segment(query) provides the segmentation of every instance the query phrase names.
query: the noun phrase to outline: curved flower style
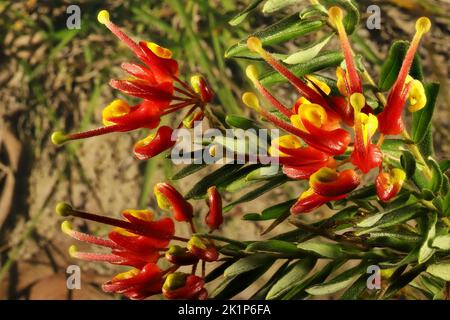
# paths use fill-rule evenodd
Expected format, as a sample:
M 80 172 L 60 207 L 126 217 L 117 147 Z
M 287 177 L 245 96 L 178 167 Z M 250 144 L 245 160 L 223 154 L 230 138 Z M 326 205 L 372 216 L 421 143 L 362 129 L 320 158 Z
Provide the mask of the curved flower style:
M 124 79 L 114 79 L 109 82 L 111 86 L 127 95 L 143 99 L 138 104 L 131 106 L 122 100 L 115 100 L 103 110 L 102 117 L 104 126 L 99 128 L 83 132 L 66 134 L 62 132 L 53 132 L 52 137 L 52 143 L 59 145 L 68 141 L 82 139 L 114 132 L 125 132 L 143 128 L 154 129 L 158 127 L 163 116 L 190 107 L 185 116 L 187 118 L 194 114 L 202 116 L 205 105 L 213 99 L 214 94 L 204 78 L 198 75 L 191 78 L 191 86 L 179 79 L 178 74 L 179 70 L 177 62 L 173 59 L 171 51 L 152 42 L 141 41 L 137 43 L 130 38 L 117 26 L 109 18 L 109 13 L 103 9 L 98 15 L 98 21 L 104 25 L 132 51 L 142 64 L 130 63 L 122 63 L 121 68 L 130 75 Z M 138 159 L 143 160 L 150 158 L 172 147 L 176 139 L 172 135 L 172 129 L 166 126 L 162 126 L 153 134 L 137 142 L 134 148 L 134 154 Z M 182 120 L 179 126 L 184 125 Z M 198 108 L 201 112 L 196 112 Z
M 431 27 L 431 23 L 428 18 L 422 17 L 417 20 L 416 25 L 416 33 L 406 54 L 398 76 L 388 96 L 386 106 L 382 112 L 378 116 L 380 126 L 379 129 L 382 134 L 389 135 L 394 135 L 399 134 L 405 129 L 401 115 L 406 101 L 408 98 L 410 103 L 409 111 L 414 112 L 423 108 L 426 104 L 426 95 L 422 84 L 420 81 L 412 79 L 408 74 L 421 39 L 425 33 L 429 31 Z
M 166 217 L 156 220 L 152 211 L 148 210 L 126 210 L 122 212 L 123 220 L 98 215 L 74 209 L 66 203 L 59 203 L 56 208 L 57 213 L 64 217 L 71 216 L 102 223 L 115 227 L 108 234 L 108 238 L 104 238 L 87 234 L 74 230 L 68 221 L 64 221 L 61 227 L 63 232 L 76 240 L 110 249 L 111 253 L 103 253 L 81 252 L 74 246 L 69 247 L 69 252 L 72 257 L 84 260 L 106 262 L 118 265 L 129 266 L 133 268 L 117 275 L 103 285 L 103 290 L 107 292 L 120 293 L 131 299 L 143 299 L 149 296 L 163 293 L 168 299 L 206 299 L 207 291 L 203 288 L 204 282 L 202 278 L 195 275 L 196 266 L 202 259 L 203 275 L 206 262 L 213 262 L 219 258 L 219 254 L 213 241 L 194 236 L 190 239 L 180 237 L 175 235 L 175 227 L 172 218 Z M 182 221 L 190 222 L 192 234 L 196 232 L 192 222 L 192 206 L 171 186 L 167 184 L 159 184 L 159 189 L 166 196 L 175 216 L 182 216 Z M 193 274 L 187 275 L 177 272 L 176 276 L 172 276 L 179 267 L 193 265 Z M 157 263 L 163 257 L 173 265 L 165 270 L 161 270 Z M 218 216 L 220 212 L 215 209 L 215 216 L 214 227 L 218 228 L 224 219 Z M 186 243 L 185 247 L 178 245 L 169 245 L 172 240 Z M 214 203 L 221 197 L 216 190 L 214 197 Z
M 310 189 L 304 192 L 290 210 L 294 214 L 308 212 L 330 201 L 342 199 L 360 184 L 360 176 L 352 169 L 337 171 L 340 166 L 350 163 L 365 175 L 375 168 L 379 168 L 380 172 L 376 181 L 379 198 L 383 201 L 387 201 L 396 195 L 401 187 L 404 177 L 399 169 L 393 169 L 390 174 L 382 173 L 383 155 L 380 147 L 385 134 L 399 134 L 403 129 L 400 111 L 408 98 L 410 103 L 409 110 L 413 112 L 422 109 L 426 103 L 425 91 L 421 82 L 410 77 L 408 73 L 421 38 L 430 28 L 430 21 L 426 18 L 419 18 L 416 24 L 416 34 L 407 53 L 397 80 L 390 93 L 385 108 L 377 117 L 366 101 L 363 84 L 356 67 L 349 39 L 343 24 L 343 11 L 338 7 L 331 7 L 328 12 L 330 23 L 337 31 L 345 61 L 345 69 L 338 67 L 336 71 L 337 85 L 340 95 L 331 95 L 331 89 L 326 83 L 311 75 L 306 75 L 303 79 L 296 76 L 279 61 L 262 47 L 261 41 L 255 37 L 248 37 L 247 46 L 251 51 L 255 52 L 292 84 L 301 96 L 297 100 L 292 108 L 288 108 L 278 100 L 260 83 L 256 67 L 249 65 L 246 70 L 247 75 L 258 92 L 290 122 L 285 121 L 262 107 L 257 96 L 249 91 L 242 96 L 243 103 L 258 112 L 262 117 L 289 134 L 273 140 L 269 152 L 271 157 L 276 157 L 281 165 L 283 173 L 290 178 L 298 180 L 309 179 Z M 380 137 L 377 144 L 371 142 L 378 130 Z M 352 138 L 346 127 L 352 127 L 354 144 L 350 144 Z M 344 160 L 337 161 L 337 156 Z

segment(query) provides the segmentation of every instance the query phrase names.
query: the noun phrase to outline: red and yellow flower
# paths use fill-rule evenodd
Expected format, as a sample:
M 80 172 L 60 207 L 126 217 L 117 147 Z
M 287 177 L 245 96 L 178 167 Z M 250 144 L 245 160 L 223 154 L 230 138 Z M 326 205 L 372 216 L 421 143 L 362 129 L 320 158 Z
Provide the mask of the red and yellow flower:
M 72 216 L 109 225 L 114 227 L 108 234 L 107 238 L 95 236 L 74 230 L 68 220 L 62 223 L 62 231 L 78 241 L 110 249 L 110 253 L 81 252 L 74 245 L 69 248 L 70 255 L 75 258 L 90 261 L 97 261 L 132 267 L 132 269 L 117 275 L 101 286 L 105 292 L 120 293 L 131 299 L 142 299 L 157 294 L 163 294 L 170 299 L 205 299 L 207 295 L 203 279 L 195 275 L 196 266 L 201 259 L 204 277 L 204 263 L 216 261 L 219 257 L 219 253 L 213 241 L 193 235 L 190 239 L 176 236 L 174 221 L 169 217 L 155 219 L 155 214 L 149 210 L 126 210 L 122 212 L 123 220 L 99 215 L 77 210 L 65 203 L 59 203 L 56 208 L 57 213 L 64 217 Z M 160 197 L 159 202 L 164 201 L 164 205 L 169 205 L 176 220 L 190 222 L 192 234 L 196 232 L 192 222 L 192 206 L 171 186 L 167 184 L 158 184 L 158 192 Z M 208 213 L 215 216 L 213 224 L 209 223 L 210 218 L 206 217 L 205 221 L 211 230 L 217 229 L 222 222 L 218 216 L 220 212 L 217 207 L 220 196 L 216 190 L 213 195 L 213 212 Z M 193 265 L 193 271 L 191 275 L 186 275 L 181 282 L 180 273 L 173 275 L 179 267 Z M 163 256 L 173 265 L 163 270 L 159 267 L 158 263 Z M 185 246 L 174 244 L 168 245 L 173 241 L 184 242 Z
M 82 139 L 114 132 L 125 132 L 140 129 L 154 129 L 158 127 L 163 116 L 190 107 L 184 117 L 189 117 L 194 113 L 198 115 L 201 114 L 207 103 L 213 99 L 214 94 L 204 78 L 198 75 L 191 77 L 191 87 L 178 77 L 179 70 L 177 61 L 172 58 L 172 52 L 152 42 L 142 41 L 137 43 L 130 38 L 117 26 L 109 18 L 109 13 L 103 9 L 98 15 L 98 21 L 105 26 L 131 50 L 141 63 L 122 63 L 121 68 L 130 75 L 124 79 L 114 79 L 109 82 L 111 86 L 127 95 L 142 99 L 138 104 L 130 106 L 125 100 L 115 100 L 103 109 L 102 116 L 104 126 L 84 132 L 66 134 L 62 132 L 54 132 L 52 136 L 52 143 L 59 145 L 68 141 Z M 172 129 L 166 126 L 161 126 L 156 132 L 137 142 L 134 148 L 134 152 L 137 158 L 142 160 L 150 158 L 172 147 L 176 141 L 176 137 L 172 137 Z M 200 120 L 198 116 L 195 120 Z

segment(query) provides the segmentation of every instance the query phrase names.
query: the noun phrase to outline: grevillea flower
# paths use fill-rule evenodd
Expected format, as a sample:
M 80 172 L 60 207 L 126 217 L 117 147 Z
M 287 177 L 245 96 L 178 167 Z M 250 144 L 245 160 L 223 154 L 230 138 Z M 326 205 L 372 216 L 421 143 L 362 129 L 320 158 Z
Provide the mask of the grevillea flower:
M 346 198 L 347 194 L 355 189 L 360 183 L 360 179 L 354 170 L 349 169 L 339 172 L 334 169 L 324 167 L 320 169 L 310 177 L 309 182 L 310 187 L 307 191 L 303 192 L 296 203 L 291 208 L 291 213 L 294 214 L 307 213 L 319 207 L 328 202 Z
M 214 94 L 203 77 L 196 75 L 191 78 L 191 86 L 179 79 L 178 74 L 178 63 L 173 59 L 171 51 L 152 42 L 141 41 L 137 43 L 127 36 L 120 28 L 110 21 L 108 11 L 102 10 L 98 15 L 98 21 L 104 25 L 126 45 L 127 45 L 142 64 L 124 63 L 120 67 L 130 75 L 125 79 L 114 79 L 109 82 L 111 86 L 127 95 L 143 99 L 138 104 L 131 106 L 123 100 L 115 100 L 104 109 L 102 115 L 104 126 L 99 128 L 83 132 L 66 134 L 61 132 L 55 132 L 52 136 L 53 143 L 60 144 L 72 140 L 82 139 L 114 132 L 124 132 L 144 128 L 153 129 L 159 126 L 162 116 L 190 107 L 185 116 L 189 117 L 192 113 L 201 114 L 195 110 L 203 111 L 207 103 L 213 99 Z M 175 142 L 170 127 L 162 126 L 156 132 L 136 143 L 134 150 L 136 157 L 141 160 L 150 158 L 172 147 Z
M 292 135 L 286 135 L 273 140 L 269 149 L 269 152 L 272 157 L 276 157 L 282 165 L 284 173 L 290 178 L 299 180 L 302 179 L 307 179 L 315 172 L 324 166 L 331 167 L 335 166 L 335 160 L 327 154 L 317 150 L 309 146 L 302 146 L 300 139 Z
M 362 172 L 367 173 L 373 168 L 380 166 L 382 159 L 382 153 L 379 147 L 371 142 L 371 138 L 375 133 L 378 127 L 378 119 L 372 114 L 366 114 L 361 111 L 365 104 L 365 97 L 360 93 L 353 93 L 350 98 L 350 102 L 354 110 L 354 129 L 355 133 L 354 144 L 354 149 L 351 155 L 351 162 L 361 170 Z
M 188 222 L 192 221 L 193 211 L 193 207 L 174 187 L 167 183 L 157 183 L 154 188 L 154 193 L 157 199 L 158 205 L 161 209 L 168 210 L 172 210 L 175 220 Z
M 315 193 L 322 196 L 329 197 L 337 196 L 348 193 L 356 188 L 360 183 L 359 177 L 355 171 L 351 169 L 349 169 L 339 172 L 334 169 L 324 167 L 319 170 L 311 176 L 309 182 L 310 186 Z
M 306 213 L 310 212 L 328 202 L 333 201 L 344 199 L 348 194 L 343 194 L 338 196 L 328 197 L 322 196 L 314 192 L 312 188 L 311 188 L 306 191 L 302 193 L 297 202 L 291 207 L 290 212 L 295 215 Z
M 396 196 L 401 189 L 406 178 L 406 173 L 402 170 L 397 168 L 393 168 L 390 172 L 382 172 L 381 170 L 377 177 L 375 182 L 377 194 L 380 200 L 386 202 Z
M 429 19 L 425 17 L 420 17 L 415 24 L 416 32 L 406 54 L 397 78 L 389 93 L 386 105 L 383 111 L 378 115 L 379 125 L 379 130 L 382 134 L 389 135 L 395 135 L 400 134 L 404 129 L 402 117 L 403 106 L 408 98 L 410 103 L 409 111 L 414 112 L 424 107 L 426 103 L 426 98 L 425 91 L 421 82 L 413 79 L 408 74 L 421 39 L 425 33 L 429 31 L 431 27 L 431 23 Z
M 80 252 L 74 245 L 69 248 L 69 252 L 72 257 L 84 260 L 105 262 L 132 267 L 132 269 L 117 275 L 103 285 L 103 291 L 108 292 L 120 293 L 131 299 L 143 299 L 149 296 L 163 293 L 168 299 L 205 299 L 207 295 L 203 280 L 206 262 L 218 261 L 219 253 L 213 241 L 193 235 L 190 239 L 175 235 L 175 227 L 172 218 L 166 217 L 155 219 L 153 211 L 147 210 L 126 210 L 122 212 L 123 220 L 77 210 L 65 203 L 59 203 L 56 208 L 57 213 L 64 217 L 72 216 L 109 225 L 114 227 L 108 234 L 107 238 L 99 237 L 74 230 L 68 220 L 62 223 L 62 231 L 76 240 L 110 249 L 109 253 Z M 192 206 L 171 186 L 167 184 L 158 184 L 157 193 L 159 197 L 158 202 L 164 202 L 165 208 L 169 205 L 178 221 L 185 221 L 190 224 L 192 233 L 196 233 L 192 220 Z M 210 188 L 210 215 L 215 219 L 207 219 L 206 224 L 212 230 L 217 229 L 221 222 L 221 202 L 220 197 L 214 188 Z M 192 266 L 192 274 L 186 276 L 180 283 L 180 275 L 171 276 L 181 266 Z M 173 265 L 162 271 L 157 264 L 162 257 Z M 200 260 L 202 260 L 202 277 L 195 276 L 195 271 Z M 184 242 L 185 246 L 170 243 L 172 241 Z
M 198 276 L 185 274 L 186 273 L 177 272 L 169 275 L 166 279 L 163 286 L 162 290 L 165 297 L 169 299 L 179 299 L 200 300 L 204 300 L 207 298 L 208 294 L 204 286 L 204 280 Z
M 218 229 L 223 222 L 222 205 L 222 199 L 216 187 L 212 186 L 213 187 L 208 188 L 207 193 L 208 197 L 207 202 L 209 210 L 205 218 L 205 224 L 209 226 L 211 232 L 212 231 Z

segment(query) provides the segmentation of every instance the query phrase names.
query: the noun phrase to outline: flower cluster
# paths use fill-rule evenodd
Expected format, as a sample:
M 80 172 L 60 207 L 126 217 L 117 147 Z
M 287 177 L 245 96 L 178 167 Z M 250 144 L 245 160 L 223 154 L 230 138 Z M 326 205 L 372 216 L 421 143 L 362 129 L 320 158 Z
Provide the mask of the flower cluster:
M 311 75 L 298 78 L 262 47 L 261 41 L 255 37 L 250 37 L 247 41 L 247 45 L 250 50 L 257 53 L 271 66 L 288 80 L 299 93 L 300 97 L 291 108 L 286 107 L 263 86 L 259 80 L 256 68 L 251 65 L 247 67 L 247 75 L 261 95 L 286 118 L 289 122 L 262 108 L 256 95 L 250 92 L 245 93 L 242 98 L 245 104 L 258 112 L 261 116 L 289 134 L 274 140 L 269 151 L 272 156 L 278 158 L 285 174 L 292 179 L 309 179 L 309 189 L 302 193 L 298 200 L 291 208 L 293 215 L 308 212 L 330 201 L 342 199 L 359 186 L 362 177 L 376 167 L 378 174 L 375 183 L 378 196 L 382 201 L 388 201 L 398 194 L 401 189 L 406 176 L 402 170 L 383 163 L 383 154 L 380 148 L 385 135 L 396 135 L 403 132 L 402 110 L 408 100 L 410 112 L 414 112 L 423 108 L 427 101 L 424 88 L 421 82 L 412 78 L 409 74 L 415 53 L 423 35 L 429 31 L 431 24 L 428 18 L 422 17 L 416 21 L 416 33 L 407 52 L 396 80 L 389 94 L 383 110 L 376 115 L 374 110 L 367 104 L 362 81 L 355 63 L 347 34 L 343 24 L 343 11 L 338 7 L 331 7 L 328 12 L 330 21 L 337 31 L 345 60 L 345 68 L 338 67 L 336 71 L 339 95 L 331 95 L 331 89 L 326 83 Z M 340 167 L 350 163 L 353 167 L 343 171 Z M 379 135 L 378 143 L 372 142 L 377 131 Z M 346 160 L 338 161 L 336 155 Z M 347 151 L 351 154 L 346 159 Z
M 132 63 L 122 63 L 121 68 L 130 75 L 124 79 L 114 79 L 110 81 L 110 85 L 124 94 L 142 99 L 138 104 L 130 106 L 126 101 L 117 99 L 104 108 L 102 114 L 103 126 L 89 131 L 67 134 L 59 131 L 52 134 L 52 143 L 59 145 L 71 140 L 82 139 L 114 132 L 126 132 L 142 128 L 153 129 L 157 128 L 155 132 L 136 143 L 134 147 L 134 155 L 141 160 L 148 159 L 172 147 L 177 140 L 172 137 L 173 129 L 167 125 L 159 126 L 161 118 L 165 115 L 189 108 L 179 126 L 192 126 L 193 122 L 202 119 L 205 106 L 213 99 L 214 95 L 204 78 L 198 75 L 191 77 L 191 87 L 177 76 L 179 72 L 178 64 L 172 57 L 171 51 L 152 42 L 141 41 L 137 43 L 127 36 L 120 28 L 110 21 L 108 12 L 103 10 L 98 13 L 98 21 L 105 26 L 132 51 L 142 64 Z
M 89 261 L 99 261 L 132 267 L 128 271 L 118 274 L 102 286 L 104 292 L 119 293 L 131 299 L 143 299 L 150 296 L 162 293 L 167 299 L 206 299 L 208 294 L 204 286 L 205 263 L 216 261 L 220 255 L 213 241 L 194 235 L 189 239 L 175 235 L 175 225 L 173 219 L 167 216 L 156 220 L 153 211 L 147 210 L 126 210 L 122 212 L 123 220 L 113 218 L 76 210 L 66 203 L 59 203 L 56 208 L 57 213 L 62 216 L 71 216 L 106 224 L 114 227 L 108 234 L 108 239 L 84 233 L 73 229 L 69 221 L 63 221 L 61 228 L 64 233 L 77 240 L 110 249 L 110 253 L 103 253 L 81 252 L 74 246 L 70 247 L 69 252 L 72 257 Z M 166 183 L 158 183 L 154 189 L 158 204 L 162 209 L 171 211 L 175 220 L 188 223 L 193 234 L 197 233 L 193 223 L 193 207 L 174 187 Z M 219 228 L 223 221 L 221 196 L 215 187 L 209 187 L 207 201 L 209 208 L 205 221 L 211 232 Z M 172 265 L 164 270 L 157 264 L 163 258 Z M 182 266 L 193 266 L 190 274 L 177 271 Z M 202 265 L 202 275 L 198 276 L 195 272 L 200 261 Z M 186 245 L 172 244 L 173 240 Z

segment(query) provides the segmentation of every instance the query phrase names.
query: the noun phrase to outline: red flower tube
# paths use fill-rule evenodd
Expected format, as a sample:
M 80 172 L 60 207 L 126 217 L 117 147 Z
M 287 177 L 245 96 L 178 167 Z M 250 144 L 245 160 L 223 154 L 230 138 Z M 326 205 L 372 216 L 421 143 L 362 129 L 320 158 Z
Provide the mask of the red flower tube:
M 406 173 L 402 170 L 397 168 L 393 168 L 389 173 L 387 173 L 380 171 L 377 177 L 375 182 L 377 194 L 380 199 L 384 202 L 386 202 L 396 196 L 401 189 L 406 178 Z
M 338 172 L 334 169 L 324 167 L 319 170 L 311 176 L 309 182 L 310 186 L 315 193 L 322 196 L 326 197 L 330 197 L 339 196 L 343 194 L 346 194 L 355 189 L 360 183 L 359 177 L 354 170 L 350 169 Z
M 209 208 L 209 210 L 205 218 L 205 222 L 209 227 L 211 231 L 218 229 L 223 222 L 222 205 L 222 199 L 219 192 L 218 192 L 216 187 L 214 186 L 207 189 L 208 197 L 207 201 Z
M 151 158 L 173 147 L 176 143 L 176 139 L 172 139 L 173 129 L 167 126 L 162 126 L 158 128 L 156 133 L 150 135 L 144 139 L 137 142 L 134 147 L 134 153 L 137 159 L 142 160 L 146 160 Z
M 175 220 L 180 221 L 191 222 L 193 214 L 193 208 L 191 204 L 172 186 L 167 183 L 157 183 L 154 188 L 154 192 L 157 199 L 158 204 L 161 209 L 172 210 Z

